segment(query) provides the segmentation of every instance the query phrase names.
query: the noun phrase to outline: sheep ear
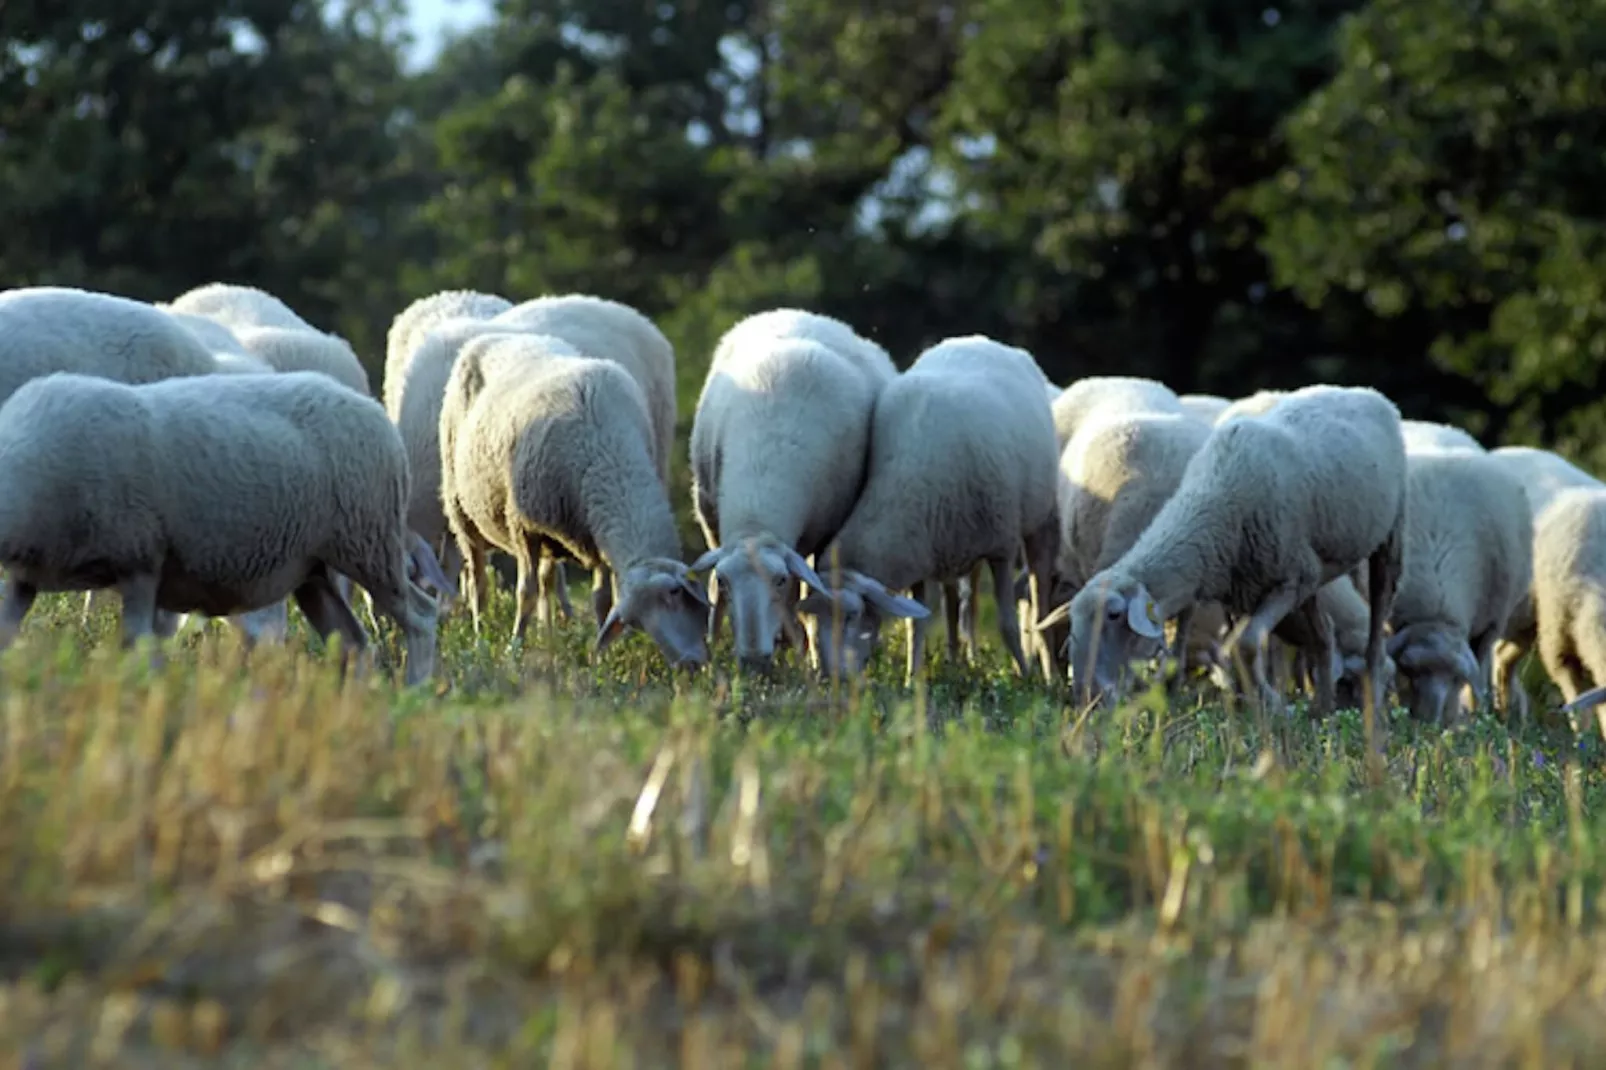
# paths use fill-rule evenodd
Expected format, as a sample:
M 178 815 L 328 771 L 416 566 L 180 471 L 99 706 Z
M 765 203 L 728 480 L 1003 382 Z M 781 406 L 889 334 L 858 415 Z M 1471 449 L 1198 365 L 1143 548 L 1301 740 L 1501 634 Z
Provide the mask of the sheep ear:
M 621 614 L 621 608 L 620 604 L 615 604 L 600 627 L 596 641 L 596 649 L 599 653 L 609 646 L 628 630 L 629 626 Z
M 811 589 L 809 594 L 799 600 L 796 608 L 799 613 L 818 615 L 828 615 L 834 611 L 835 599 L 824 589 Z
M 696 601 L 706 609 L 711 608 L 711 604 L 706 591 L 703 586 L 697 579 L 694 573 L 689 572 L 680 578 L 680 584 Z
M 419 579 L 431 586 L 449 602 L 457 597 L 457 588 L 445 574 L 433 551 L 421 536 L 414 534 L 409 557 Z
M 1067 620 L 1070 614 L 1070 602 L 1064 602 L 1057 606 L 1043 617 L 1037 620 L 1034 627 L 1039 632 L 1044 631 Z
M 1581 693 L 1575 698 L 1561 707 L 1562 712 L 1576 712 L 1606 702 L 1606 684 Z
M 823 590 L 827 585 L 814 571 L 803 557 L 795 548 L 788 547 L 785 552 L 788 569 L 792 575 L 808 585 L 811 590 Z
M 1129 600 L 1127 606 L 1127 621 L 1133 632 L 1146 638 L 1155 639 L 1163 637 L 1163 621 L 1159 617 L 1156 605 L 1145 589 L 1140 587 Z
M 715 568 L 722 559 L 726 552 L 725 547 L 713 547 L 703 553 L 688 567 L 688 573 L 695 577 L 699 577 Z
M 917 600 L 900 595 L 893 594 L 879 583 L 863 592 L 865 599 L 883 613 L 889 616 L 915 620 L 924 620 L 930 617 L 930 610 Z
M 1473 653 L 1467 644 L 1461 642 L 1455 656 L 1455 663 L 1457 671 L 1464 681 L 1471 686 L 1475 695 L 1480 703 L 1485 702 L 1487 698 L 1479 665 Z

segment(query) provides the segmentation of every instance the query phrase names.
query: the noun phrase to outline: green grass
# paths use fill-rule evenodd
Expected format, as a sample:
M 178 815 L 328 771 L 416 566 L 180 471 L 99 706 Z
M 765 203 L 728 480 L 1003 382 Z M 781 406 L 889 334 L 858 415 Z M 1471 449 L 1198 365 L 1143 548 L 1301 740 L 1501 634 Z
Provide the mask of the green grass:
M 1196 701 L 1169 708 L 1153 694 L 1111 714 L 1083 718 L 1046 688 L 1016 680 L 994 648 L 974 670 L 942 663 L 940 629 L 930 687 L 902 692 L 900 637 L 864 689 L 831 693 L 790 665 L 761 686 L 731 679 L 728 652 L 697 680 L 674 679 L 639 635 L 594 662 L 587 615 L 512 661 L 506 652 L 511 600 L 499 591 L 489 641 L 477 642 L 461 616 L 443 627 L 441 688 L 404 694 L 384 676 L 400 647 L 387 631 L 379 674 L 344 683 L 304 637 L 243 667 L 233 637 L 221 629 L 171 648 L 161 669 L 115 651 L 115 608 L 78 627 L 78 599 L 43 600 L 0 672 L 0 1067 L 959 1067 L 1584 1066 L 1606 1044 L 1602 742 L 1536 726 L 1516 735 L 1489 718 L 1448 734 L 1395 720 L 1380 783 L 1369 772 L 1358 714 L 1277 722 Z

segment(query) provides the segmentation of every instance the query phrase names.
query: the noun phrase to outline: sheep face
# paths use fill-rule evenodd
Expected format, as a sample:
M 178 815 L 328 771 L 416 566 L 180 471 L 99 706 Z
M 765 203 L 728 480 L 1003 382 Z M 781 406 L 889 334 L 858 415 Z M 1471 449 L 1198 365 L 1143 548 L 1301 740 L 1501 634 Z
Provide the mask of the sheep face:
M 1404 680 L 1410 713 L 1418 721 L 1449 725 L 1460 715 L 1460 688 L 1463 683 L 1470 685 L 1479 703 L 1486 700 L 1486 692 L 1477 660 L 1465 639 L 1454 635 L 1441 625 L 1417 624 L 1404 628 L 1389 639 L 1388 650 Z
M 774 538 L 749 538 L 707 551 L 689 569 L 695 577 L 711 571 L 718 586 L 719 598 L 728 605 L 739 665 L 744 669 L 763 670 L 771 664 L 778 636 L 783 628 L 795 633 L 798 627 L 793 606 L 794 590 L 792 582 L 796 578 L 818 590 L 825 585 L 796 550 Z
M 1128 663 L 1135 659 L 1152 657 L 1159 652 L 1164 640 L 1164 622 L 1145 586 L 1133 578 L 1107 574 L 1097 576 L 1068 603 L 1071 632 L 1065 651 L 1080 701 L 1113 700 L 1124 686 Z M 1046 625 L 1064 617 L 1052 614 L 1041 623 Z
M 883 621 L 889 618 L 924 620 L 930 617 L 930 610 L 914 599 L 894 594 L 878 581 L 852 569 L 841 569 L 842 587 L 833 590 L 822 584 L 799 602 L 798 611 L 810 615 L 810 636 L 820 673 L 830 678 L 844 678 L 862 674 L 873 652 Z
M 707 664 L 708 651 L 705 637 L 710 606 L 706 592 L 683 562 L 667 558 L 654 558 L 631 567 L 620 576 L 618 600 L 602 624 L 597 639 L 597 648 L 600 652 L 631 628 L 638 628 L 650 636 L 672 667 L 696 670 Z

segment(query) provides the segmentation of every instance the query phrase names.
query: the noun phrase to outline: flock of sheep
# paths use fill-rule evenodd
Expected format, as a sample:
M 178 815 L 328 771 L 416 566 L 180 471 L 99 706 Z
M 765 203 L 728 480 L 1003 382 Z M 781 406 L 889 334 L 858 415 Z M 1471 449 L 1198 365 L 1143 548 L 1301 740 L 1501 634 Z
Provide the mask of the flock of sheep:
M 591 569 L 599 649 L 636 627 L 676 666 L 699 667 L 727 618 L 741 667 L 762 670 L 788 642 L 830 677 L 862 673 L 889 619 L 909 620 L 907 676 L 920 673 L 931 607 L 942 601 L 952 656 L 974 652 L 978 586 L 990 574 L 1002 641 L 1022 674 L 1068 675 L 1082 700 L 1116 698 L 1154 657 L 1236 688 L 1230 664 L 1245 667 L 1251 697 L 1278 708 L 1291 687 L 1310 689 L 1316 713 L 1397 692 L 1416 717 L 1449 723 L 1472 702 L 1527 716 L 1516 664 L 1531 645 L 1574 708 L 1605 699 L 1606 647 L 1606 485 L 1550 452 L 1518 446 L 1487 451 L 1458 429 L 1408 420 L 1376 390 L 1322 385 L 1228 399 L 1176 393 L 1154 380 L 1095 376 L 1058 389 L 1027 352 L 977 335 L 943 340 L 899 372 L 885 350 L 832 317 L 784 308 L 746 317 L 718 341 L 691 424 L 690 453 L 694 507 L 709 549 L 687 565 L 669 499 L 676 412 L 674 349 L 648 317 L 613 301 L 577 294 L 514 302 L 466 290 L 416 300 L 390 326 L 381 404 L 351 347 L 256 288 L 210 283 L 163 305 L 61 287 L 19 288 L 0 294 L 0 557 L 9 577 L 0 611 L 0 648 L 12 641 L 39 592 L 116 590 L 125 640 L 174 634 L 188 614 L 229 618 L 250 643 L 284 636 L 291 596 L 316 630 L 361 651 L 368 637 L 350 604 L 355 589 L 404 633 L 409 684 L 433 674 L 438 618 L 462 588 L 480 630 L 489 553 L 506 552 L 517 565 L 515 640 L 571 612 L 563 563 Z

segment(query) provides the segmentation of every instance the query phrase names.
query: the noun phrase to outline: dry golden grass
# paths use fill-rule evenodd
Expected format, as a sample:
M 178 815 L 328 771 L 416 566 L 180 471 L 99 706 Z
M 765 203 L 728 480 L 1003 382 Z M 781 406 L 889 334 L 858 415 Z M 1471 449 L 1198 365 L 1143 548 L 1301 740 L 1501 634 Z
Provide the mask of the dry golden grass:
M 1367 790 L 1358 716 L 1272 726 L 1212 709 L 1137 706 L 1089 721 L 990 663 L 979 671 L 939 665 L 930 689 L 911 699 L 878 680 L 864 694 L 828 696 L 793 675 L 745 693 L 715 672 L 691 683 L 670 681 L 639 639 L 593 667 L 583 622 L 514 662 L 452 620 L 441 644 L 450 690 L 409 695 L 382 678 L 344 683 L 302 643 L 242 665 L 232 639 L 188 644 L 157 670 L 112 650 L 110 614 L 80 633 L 66 599 L 46 608 L 0 669 L 0 1067 L 952 1067 L 1587 1066 L 1606 1043 L 1606 941 L 1600 936 L 1602 748 L 1536 729 L 1518 740 L 1487 720 L 1449 736 L 1396 723 L 1384 788 Z

